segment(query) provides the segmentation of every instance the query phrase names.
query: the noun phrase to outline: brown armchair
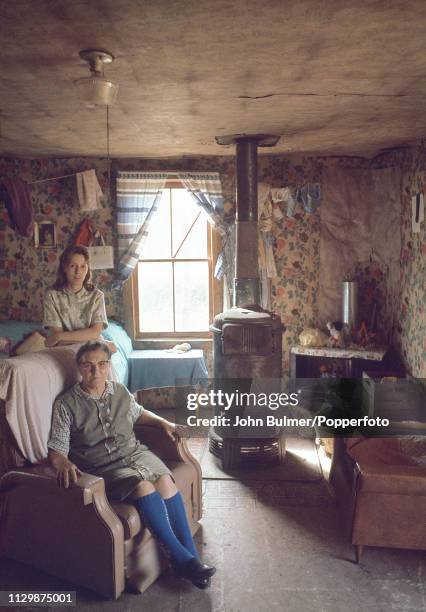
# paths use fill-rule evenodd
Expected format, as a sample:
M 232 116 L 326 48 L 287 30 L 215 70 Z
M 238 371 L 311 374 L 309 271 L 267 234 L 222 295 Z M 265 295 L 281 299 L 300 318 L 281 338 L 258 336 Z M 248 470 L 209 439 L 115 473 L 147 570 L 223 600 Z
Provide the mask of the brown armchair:
M 356 548 L 356 558 L 359 563 L 364 545 L 382 547 L 417 549 L 426 549 L 426 531 L 425 527 L 426 507 L 426 467 L 407 465 L 356 465 L 356 473 L 355 490 L 356 500 L 353 519 L 352 538 L 352 543 Z
M 356 562 L 360 562 L 364 546 L 412 549 L 426 549 L 426 531 L 424 527 L 424 519 L 426 515 L 426 467 L 416 464 L 413 456 L 403 450 L 403 438 L 338 439 L 334 439 L 334 452 L 330 479 L 340 501 L 347 506 L 348 514 L 351 518 L 351 537 L 355 550 Z M 412 454 L 417 444 L 413 443 Z M 420 440 L 422 449 L 425 443 Z
M 158 577 L 166 565 L 166 558 L 149 531 L 141 522 L 139 515 L 133 505 L 126 503 L 110 503 L 105 494 L 104 479 L 85 473 L 72 488 L 65 490 L 57 486 L 54 471 L 47 464 L 10 471 L 0 479 L 0 555 L 23 562 L 81 586 L 86 587 L 108 598 L 118 598 L 127 584 L 142 593 Z M 197 461 L 188 451 L 185 440 L 174 442 L 161 430 L 145 426 L 135 426 L 136 435 L 169 466 L 183 498 L 193 534 L 199 527 L 198 521 L 201 517 L 201 470 Z

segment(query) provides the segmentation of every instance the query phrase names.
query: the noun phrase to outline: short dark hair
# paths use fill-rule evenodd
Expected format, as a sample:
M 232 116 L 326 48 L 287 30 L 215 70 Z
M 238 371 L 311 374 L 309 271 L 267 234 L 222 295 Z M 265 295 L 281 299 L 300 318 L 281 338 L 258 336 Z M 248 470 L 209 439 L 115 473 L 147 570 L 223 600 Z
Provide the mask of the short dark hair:
M 82 245 L 71 245 L 65 249 L 61 256 L 56 280 L 53 286 L 54 290 L 63 290 L 67 285 L 67 278 L 65 272 L 65 268 L 69 263 L 73 255 L 82 255 L 89 267 L 83 283 L 84 288 L 89 291 L 93 291 L 94 287 L 92 280 L 90 266 L 90 258 L 88 249 Z
M 108 345 L 104 342 L 100 341 L 89 341 L 81 346 L 76 355 L 76 359 L 77 363 L 80 363 L 81 359 L 85 353 L 97 350 L 102 350 L 107 356 L 109 361 L 112 354 L 110 349 Z

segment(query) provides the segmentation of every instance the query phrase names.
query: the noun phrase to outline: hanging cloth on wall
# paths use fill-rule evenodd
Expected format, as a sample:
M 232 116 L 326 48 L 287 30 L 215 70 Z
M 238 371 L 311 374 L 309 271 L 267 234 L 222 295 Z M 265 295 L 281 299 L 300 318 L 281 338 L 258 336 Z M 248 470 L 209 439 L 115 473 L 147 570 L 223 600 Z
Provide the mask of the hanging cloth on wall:
M 81 210 L 85 211 L 98 209 L 100 206 L 100 201 L 103 196 L 103 194 L 97 178 L 95 169 L 79 172 L 75 172 L 59 176 L 36 180 L 31 182 L 30 184 L 36 184 L 64 179 L 75 176 L 78 197 Z
M 33 235 L 34 223 L 33 210 L 31 201 L 29 185 L 20 178 L 11 179 L 7 178 L 3 178 L 0 187 L 0 197 L 5 203 L 10 219 L 10 225 L 16 232 L 25 237 L 29 237 Z
M 320 203 L 321 197 L 321 187 L 319 183 L 308 183 L 297 189 L 286 187 L 271 190 L 271 198 L 273 203 L 283 202 L 281 201 L 287 202 L 287 217 L 290 218 L 294 217 L 296 207 L 299 202 L 306 213 L 314 213 L 317 209 Z
M 318 207 L 320 203 L 321 195 L 321 191 L 319 183 L 308 183 L 307 185 L 303 185 L 297 192 L 297 201 L 303 204 L 305 212 L 310 213 L 314 213 Z
M 90 211 L 98 209 L 100 206 L 100 201 L 103 195 L 102 191 L 97 178 L 95 169 L 85 171 L 76 173 L 76 177 L 77 193 L 81 211 Z

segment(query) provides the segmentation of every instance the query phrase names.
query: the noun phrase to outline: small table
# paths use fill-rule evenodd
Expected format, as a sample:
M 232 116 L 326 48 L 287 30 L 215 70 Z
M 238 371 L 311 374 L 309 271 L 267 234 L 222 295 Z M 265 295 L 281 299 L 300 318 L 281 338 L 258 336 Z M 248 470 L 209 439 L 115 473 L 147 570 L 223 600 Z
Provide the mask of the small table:
M 190 385 L 205 381 L 209 378 L 202 349 L 192 349 L 184 353 L 175 353 L 164 350 L 133 350 L 129 357 L 129 388 L 131 392 L 146 388 Z
M 319 376 L 318 368 L 323 363 L 331 362 L 338 359 L 342 369 L 342 375 L 349 378 L 361 378 L 363 370 L 371 368 L 375 363 L 378 370 L 381 366 L 387 351 L 387 347 L 376 347 L 369 349 L 332 348 L 326 347 L 317 348 L 298 346 L 293 346 L 290 352 L 290 376 L 292 379 L 301 378 L 315 378 Z

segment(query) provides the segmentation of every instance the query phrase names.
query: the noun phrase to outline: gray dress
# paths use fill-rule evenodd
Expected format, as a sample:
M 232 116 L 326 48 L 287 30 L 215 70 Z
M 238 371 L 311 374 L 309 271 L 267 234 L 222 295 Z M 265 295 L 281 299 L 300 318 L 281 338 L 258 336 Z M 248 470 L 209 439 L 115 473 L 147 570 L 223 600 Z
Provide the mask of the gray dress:
M 145 480 L 154 482 L 162 475 L 171 473 L 165 464 L 143 444 L 136 439 L 133 429 L 134 424 L 143 412 L 143 407 L 138 404 L 124 385 L 108 381 L 104 392 L 101 397 L 94 397 L 85 392 L 78 383 L 58 398 L 54 405 L 51 435 L 48 443 L 48 447 L 66 456 L 81 470 L 104 478 L 108 497 L 117 501 L 122 501 L 132 492 L 139 482 Z

